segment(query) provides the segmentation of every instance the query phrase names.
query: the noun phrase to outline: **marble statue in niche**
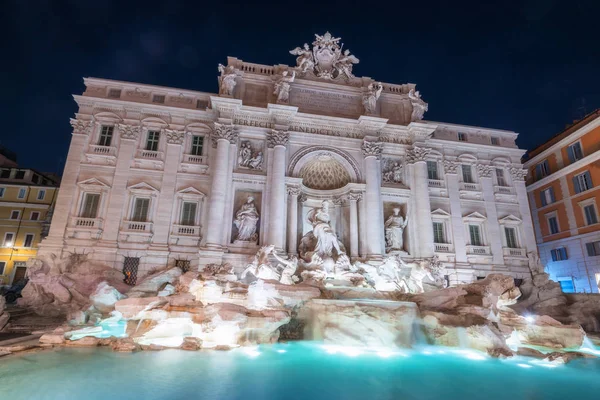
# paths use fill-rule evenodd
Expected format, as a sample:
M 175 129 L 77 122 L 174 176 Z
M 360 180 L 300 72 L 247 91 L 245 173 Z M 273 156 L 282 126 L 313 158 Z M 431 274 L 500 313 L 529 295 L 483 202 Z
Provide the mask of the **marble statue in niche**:
M 288 71 L 284 71 L 281 78 L 275 83 L 274 93 L 277 97 L 277 103 L 282 104 L 287 104 L 289 101 L 289 95 L 291 83 L 295 82 L 294 81 L 296 72 L 294 70 L 290 77 Z
M 408 221 L 408 219 L 403 218 L 400 214 L 400 208 L 396 207 L 393 210 L 393 214 L 389 216 L 385 223 L 384 227 L 385 231 L 386 249 L 387 252 L 395 250 L 399 250 L 402 251 L 404 246 L 403 239 L 403 233 Z
M 236 85 L 236 74 L 235 69 L 231 66 L 225 66 L 219 63 L 218 70 L 221 74 L 218 79 L 219 85 L 219 94 L 229 96 L 233 96 L 233 92 Z
M 257 226 L 260 216 L 254 202 L 254 197 L 248 196 L 246 202 L 237 210 L 234 223 L 238 231 L 234 241 L 251 242 L 256 242 L 258 239 Z
M 363 100 L 362 100 L 366 115 L 367 114 L 374 114 L 376 111 L 376 105 L 379 98 L 383 89 L 383 85 L 380 83 L 370 83 L 366 91 L 363 95 Z
M 323 201 L 322 206 L 309 211 L 307 215 L 307 219 L 314 229 L 309 232 L 302 238 L 299 249 L 300 255 L 305 261 L 309 263 L 308 269 L 319 269 L 323 270 L 328 274 L 333 274 L 350 269 L 350 261 L 343 245 L 338 239 L 336 234 L 330 224 L 331 220 L 329 213 L 329 201 Z
M 388 159 L 387 158 L 384 162 L 382 173 L 382 179 L 384 183 L 398 184 L 403 182 L 403 166 L 400 162 Z
M 248 141 L 242 141 L 238 153 L 238 167 L 240 168 L 247 169 L 262 170 L 263 166 L 263 155 L 262 151 L 258 151 L 253 149 L 251 143 Z

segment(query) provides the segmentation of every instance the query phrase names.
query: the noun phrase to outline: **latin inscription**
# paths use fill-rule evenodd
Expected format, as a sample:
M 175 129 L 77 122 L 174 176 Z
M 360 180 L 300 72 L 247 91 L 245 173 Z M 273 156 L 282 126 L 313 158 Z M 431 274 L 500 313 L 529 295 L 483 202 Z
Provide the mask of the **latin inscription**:
M 322 113 L 325 112 L 336 114 L 349 115 L 356 115 L 361 113 L 361 102 L 359 96 L 341 93 L 318 91 L 309 89 L 293 88 L 290 93 L 290 104 L 305 109 L 317 111 Z

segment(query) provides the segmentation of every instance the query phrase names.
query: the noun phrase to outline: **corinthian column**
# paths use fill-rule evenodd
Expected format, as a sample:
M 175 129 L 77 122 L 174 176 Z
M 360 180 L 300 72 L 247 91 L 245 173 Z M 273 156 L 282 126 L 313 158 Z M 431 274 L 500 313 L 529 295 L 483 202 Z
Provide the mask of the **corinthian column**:
M 298 197 L 301 193 L 300 188 L 291 186 L 287 188 L 289 202 L 288 217 L 288 225 L 287 248 L 289 256 L 297 255 L 297 234 L 298 226 L 297 228 L 298 216 Z
M 414 146 L 412 149 L 407 151 L 407 162 L 412 165 L 412 191 L 414 198 L 413 202 L 415 209 L 414 215 L 417 219 L 411 223 L 416 224 L 416 229 L 410 230 L 417 233 L 417 245 L 415 251 L 415 256 L 426 258 L 434 256 L 433 229 L 428 184 L 428 177 L 426 159 L 431 149 Z
M 369 216 L 366 221 L 366 232 L 367 236 L 366 249 L 366 257 L 371 258 L 380 258 L 383 253 L 382 230 L 383 232 L 383 206 L 381 197 L 380 172 L 379 160 L 381 159 L 383 143 L 364 141 L 362 148 L 363 154 L 365 158 L 365 173 L 366 181 L 365 204 L 366 210 Z
M 281 130 L 272 130 L 267 136 L 268 147 L 273 149 L 272 155 L 273 159 L 270 174 L 270 191 L 269 208 L 270 212 L 269 217 L 268 243 L 274 245 L 277 250 L 282 251 L 285 245 L 285 226 L 286 222 L 284 218 L 285 214 L 285 185 L 286 149 L 289 139 L 289 133 Z
M 216 147 L 215 154 L 211 161 L 212 177 L 212 182 L 208 210 L 208 221 L 206 233 L 206 247 L 222 248 L 222 235 L 225 217 L 225 199 L 228 185 L 227 174 L 229 162 L 229 151 L 230 143 L 234 143 L 237 139 L 237 134 L 234 129 L 234 125 L 226 125 L 215 122 L 213 131 L 211 135 L 214 149 Z

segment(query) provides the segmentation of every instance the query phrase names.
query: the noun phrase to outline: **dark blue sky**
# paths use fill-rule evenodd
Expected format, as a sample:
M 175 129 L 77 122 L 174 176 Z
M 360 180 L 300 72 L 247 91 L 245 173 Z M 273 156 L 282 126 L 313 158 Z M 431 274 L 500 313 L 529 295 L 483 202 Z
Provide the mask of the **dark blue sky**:
M 430 106 L 425 119 L 513 130 L 520 133 L 518 144 L 524 148 L 531 148 L 562 130 L 567 123 L 600 106 L 600 0 L 452 1 L 393 1 L 385 8 L 386 2 L 321 2 L 291 1 L 279 4 L 219 1 L 167 1 L 5 0 L 3 8 L 5 34 L 1 62 L 3 125 L 0 143 L 18 153 L 20 165 L 53 172 L 62 169 L 70 138 L 69 119 L 77 109 L 70 94 L 83 92 L 83 76 L 99 77 L 213 92 L 217 90 L 217 63 L 225 63 L 228 54 L 252 62 L 268 64 L 295 64 L 288 50 L 313 40 L 313 33 L 333 32 L 361 60 L 354 70 L 357 75 L 395 83 L 414 82 Z

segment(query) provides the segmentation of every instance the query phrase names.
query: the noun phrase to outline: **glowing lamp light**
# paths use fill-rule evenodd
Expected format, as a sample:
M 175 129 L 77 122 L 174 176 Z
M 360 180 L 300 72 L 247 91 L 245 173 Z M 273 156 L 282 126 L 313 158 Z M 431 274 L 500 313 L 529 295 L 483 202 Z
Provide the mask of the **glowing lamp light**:
M 7 242 L 6 244 L 5 242 L 5 247 L 9 247 L 9 248 L 13 246 L 13 242 Z

